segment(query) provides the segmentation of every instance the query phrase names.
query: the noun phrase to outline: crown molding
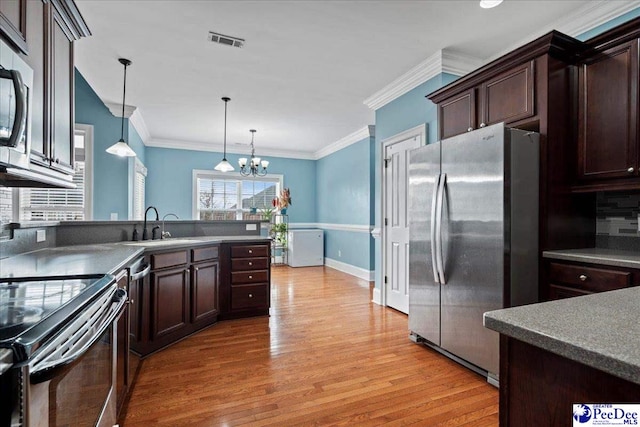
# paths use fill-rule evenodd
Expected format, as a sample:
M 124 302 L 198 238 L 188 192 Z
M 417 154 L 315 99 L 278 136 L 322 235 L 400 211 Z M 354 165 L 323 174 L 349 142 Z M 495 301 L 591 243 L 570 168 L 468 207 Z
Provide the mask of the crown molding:
M 147 145 L 147 143 L 151 138 L 150 132 L 147 127 L 141 112 L 139 108 L 136 108 L 129 118 L 130 123 L 135 129 L 145 145 Z
M 375 136 L 375 125 L 369 125 L 364 127 L 317 151 L 312 155 L 316 160 L 327 156 L 361 140 Z
M 208 142 L 191 141 L 151 138 L 144 144 L 148 147 L 175 149 L 212 152 L 222 153 L 224 148 L 222 144 L 216 144 Z M 278 157 L 299 159 L 308 160 L 315 160 L 314 156 L 312 152 L 290 150 L 272 149 L 260 147 L 260 156 L 264 159 L 269 161 L 268 157 Z M 246 146 L 236 147 L 227 145 L 227 153 L 249 155 L 250 148 Z
M 122 117 L 122 103 L 105 102 L 103 101 L 104 104 L 115 117 Z M 124 118 L 129 119 L 136 109 L 136 106 L 129 105 L 125 105 Z
M 482 61 L 477 58 L 447 49 L 443 49 L 438 51 L 386 86 L 362 102 L 371 109 L 376 110 L 443 72 L 459 75 L 463 75 L 477 68 L 481 65 Z
M 559 31 L 571 36 L 575 37 L 637 8 L 640 7 L 640 1 L 629 1 L 601 0 L 594 2 L 589 2 L 570 16 L 566 16 L 555 22 L 553 26 Z

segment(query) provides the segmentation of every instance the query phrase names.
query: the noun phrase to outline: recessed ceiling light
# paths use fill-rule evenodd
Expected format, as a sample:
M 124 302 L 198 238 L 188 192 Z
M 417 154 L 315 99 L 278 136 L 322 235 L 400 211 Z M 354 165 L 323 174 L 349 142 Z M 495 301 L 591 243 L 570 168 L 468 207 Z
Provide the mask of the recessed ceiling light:
M 502 3 L 503 0 L 480 0 L 480 6 L 483 8 L 487 9 L 495 7 Z

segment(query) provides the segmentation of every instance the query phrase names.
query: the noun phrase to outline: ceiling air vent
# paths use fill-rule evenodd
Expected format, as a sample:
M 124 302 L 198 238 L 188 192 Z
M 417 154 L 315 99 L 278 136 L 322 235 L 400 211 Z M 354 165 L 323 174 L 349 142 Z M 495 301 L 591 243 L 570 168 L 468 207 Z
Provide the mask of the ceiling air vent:
M 209 41 L 229 46 L 237 47 L 239 48 L 244 46 L 245 40 L 240 38 L 221 34 L 209 31 L 208 41 Z

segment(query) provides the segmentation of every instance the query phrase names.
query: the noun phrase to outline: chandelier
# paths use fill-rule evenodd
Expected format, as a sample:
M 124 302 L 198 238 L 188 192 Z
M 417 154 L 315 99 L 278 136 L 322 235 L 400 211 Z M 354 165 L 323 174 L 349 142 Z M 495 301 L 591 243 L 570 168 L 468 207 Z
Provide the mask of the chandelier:
M 240 158 L 238 162 L 240 167 L 240 171 L 241 175 L 246 176 L 252 175 L 253 176 L 265 176 L 267 173 L 267 168 L 270 162 L 266 160 L 261 160 L 261 158 L 255 156 L 254 142 L 254 138 L 256 130 L 251 128 L 252 137 L 250 145 L 251 149 L 251 157 L 248 162 L 248 158 Z

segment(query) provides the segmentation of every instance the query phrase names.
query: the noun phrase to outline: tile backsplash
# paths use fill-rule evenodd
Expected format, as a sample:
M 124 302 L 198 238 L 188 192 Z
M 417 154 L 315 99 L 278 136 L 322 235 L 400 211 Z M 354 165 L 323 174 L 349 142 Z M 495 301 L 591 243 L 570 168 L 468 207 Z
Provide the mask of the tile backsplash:
M 638 231 L 638 215 L 640 212 L 640 192 L 636 191 L 629 191 L 627 192 L 601 192 L 597 194 L 596 201 L 596 232 L 598 236 L 610 236 L 633 237 L 640 238 L 640 234 Z

